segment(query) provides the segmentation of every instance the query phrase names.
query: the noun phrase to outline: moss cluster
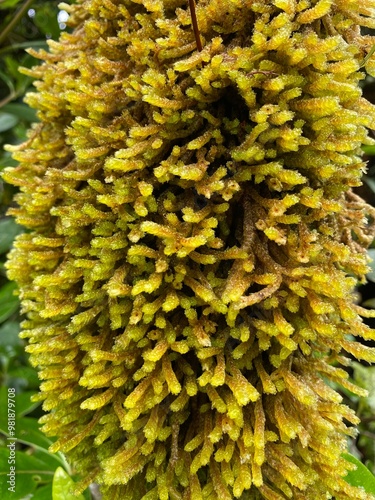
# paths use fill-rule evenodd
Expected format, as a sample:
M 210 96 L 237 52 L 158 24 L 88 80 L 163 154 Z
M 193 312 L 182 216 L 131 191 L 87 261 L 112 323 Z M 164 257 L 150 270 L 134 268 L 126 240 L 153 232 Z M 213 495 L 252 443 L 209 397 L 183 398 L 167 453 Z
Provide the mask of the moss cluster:
M 360 144 L 370 144 L 366 129 L 375 126 L 375 108 L 361 97 L 362 64 L 374 73 L 375 59 L 369 56 L 374 40 L 360 34 L 360 26 L 375 27 L 375 0 L 200 0 L 195 7 L 204 50 L 198 52 L 187 0 L 79 0 L 75 6 L 67 6 L 73 31 L 37 54 L 45 62 L 31 71 L 37 90 L 26 98 L 40 118 L 23 145 L 11 148 L 20 165 L 6 171 L 3 178 L 21 188 L 13 214 L 29 231 L 18 237 L 8 263 L 9 276 L 18 282 L 25 314 L 22 336 L 28 339 L 32 363 L 40 369 L 43 431 L 59 438 L 52 448 L 66 453 L 84 478 L 80 487 L 97 480 L 106 499 L 146 500 L 317 499 L 370 499 L 364 491 L 350 486 L 342 479 L 350 465 L 341 455 L 358 419 L 330 386 L 330 380 L 360 395 L 365 392 L 349 383 L 347 372 L 348 354 L 373 362 L 375 351 L 352 338 L 375 339 L 375 334 L 361 321 L 366 312 L 354 303 L 352 288 L 367 272 L 366 248 L 374 236 L 374 211 L 352 192 L 364 170 Z

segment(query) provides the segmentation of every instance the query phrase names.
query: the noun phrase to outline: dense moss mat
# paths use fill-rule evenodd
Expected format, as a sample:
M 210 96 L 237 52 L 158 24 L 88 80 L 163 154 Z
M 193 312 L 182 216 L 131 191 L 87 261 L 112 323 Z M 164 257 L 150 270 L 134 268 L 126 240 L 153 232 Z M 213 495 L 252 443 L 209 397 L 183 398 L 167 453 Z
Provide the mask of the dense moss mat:
M 352 337 L 375 339 L 375 334 L 360 319 L 368 313 L 355 304 L 353 288 L 367 273 L 366 248 L 374 238 L 374 212 L 351 189 L 359 185 L 365 166 L 361 157 L 361 144 L 372 144 L 366 133 L 375 123 L 375 108 L 362 98 L 359 83 L 365 76 L 362 66 L 374 74 L 373 39 L 360 33 L 360 26 L 375 27 L 375 0 L 200 0 L 195 7 L 203 50 L 197 51 L 188 2 L 184 0 L 81 0 L 67 7 L 73 31 L 37 54 L 44 62 L 29 73 L 36 78 L 37 92 L 29 94 L 26 101 L 37 110 L 40 122 L 30 130 L 28 142 L 11 149 L 20 166 L 5 171 L 4 179 L 20 187 L 12 213 L 29 231 L 19 236 L 8 261 L 8 276 L 19 283 L 24 314 L 22 338 L 28 338 L 32 363 L 40 369 L 43 431 L 59 438 L 51 449 L 64 451 L 83 477 L 82 489 L 93 480 L 99 482 L 105 499 L 146 500 L 315 499 L 366 499 L 371 497 L 342 479 L 350 465 L 341 455 L 358 419 L 330 384 L 331 380 L 360 395 L 366 394 L 347 380 L 348 355 L 375 362 L 375 351 Z

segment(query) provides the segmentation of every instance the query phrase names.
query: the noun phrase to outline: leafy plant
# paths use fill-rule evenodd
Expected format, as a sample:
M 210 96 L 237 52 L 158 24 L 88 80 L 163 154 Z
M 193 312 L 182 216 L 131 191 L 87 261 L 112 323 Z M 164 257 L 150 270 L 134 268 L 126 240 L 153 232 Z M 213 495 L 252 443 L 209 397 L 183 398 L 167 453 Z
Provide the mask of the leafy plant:
M 349 463 L 354 464 L 356 468 L 348 472 L 344 479 L 350 484 L 355 487 L 362 487 L 367 493 L 375 495 L 375 477 L 364 464 L 360 462 L 357 458 L 350 454 L 346 453 L 342 455 Z

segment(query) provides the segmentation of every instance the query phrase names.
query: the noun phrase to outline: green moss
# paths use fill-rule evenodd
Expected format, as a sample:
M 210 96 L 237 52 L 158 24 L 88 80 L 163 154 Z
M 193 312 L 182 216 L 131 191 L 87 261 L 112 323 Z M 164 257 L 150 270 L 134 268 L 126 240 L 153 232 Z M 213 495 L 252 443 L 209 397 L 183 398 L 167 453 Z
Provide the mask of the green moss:
M 367 499 L 371 496 L 343 481 L 349 464 L 341 455 L 358 419 L 328 384 L 332 380 L 362 396 L 366 393 L 347 380 L 348 354 L 373 363 L 375 351 L 352 339 L 352 335 L 374 340 L 375 334 L 360 319 L 369 314 L 355 304 L 352 287 L 367 274 L 366 248 L 373 239 L 375 211 L 350 190 L 359 184 L 365 166 L 361 157 L 361 144 L 373 144 L 366 131 L 374 126 L 375 108 L 360 96 L 361 64 L 373 71 L 372 37 L 361 36 L 359 25 L 375 27 L 374 0 L 270 0 L 264 1 L 202 0 L 195 6 L 204 50 L 198 52 L 186 0 L 82 0 L 68 9 L 73 30 L 38 55 L 44 62 L 32 71 L 38 90 L 26 98 L 40 118 L 25 144 L 11 148 L 19 166 L 5 171 L 4 179 L 21 187 L 12 214 L 30 231 L 18 237 L 8 263 L 9 278 L 18 281 L 25 319 L 21 336 L 28 339 L 32 363 L 40 369 L 44 433 L 59 436 L 52 449 L 64 451 L 84 478 L 80 488 L 94 480 L 100 483 L 104 498 L 136 500 L 324 499 Z

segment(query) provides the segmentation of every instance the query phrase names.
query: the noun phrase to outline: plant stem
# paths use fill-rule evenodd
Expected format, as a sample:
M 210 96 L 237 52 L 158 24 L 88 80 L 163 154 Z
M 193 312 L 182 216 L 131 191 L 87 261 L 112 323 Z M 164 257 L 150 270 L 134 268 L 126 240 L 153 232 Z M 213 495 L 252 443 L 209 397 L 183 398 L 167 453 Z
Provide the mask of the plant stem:
M 18 23 L 34 1 L 35 0 L 26 0 L 9 23 L 4 29 L 2 33 L 0 35 L 0 45 L 3 45 L 2 44 L 8 35 Z
M 203 48 L 200 36 L 200 33 L 197 21 L 195 6 L 195 1 L 193 0 L 189 0 L 189 5 L 191 16 L 194 34 L 195 35 L 196 43 L 198 51 L 202 51 Z
M 7 104 L 13 100 L 17 97 L 17 94 L 15 92 L 11 92 L 10 94 L 0 101 L 0 109 Z
M 24 49 L 32 48 L 34 47 L 39 48 L 43 48 L 48 49 L 48 44 L 47 46 L 46 40 L 37 40 L 35 41 L 30 41 L 17 43 L 7 46 L 0 48 L 0 56 L 3 54 L 14 51 Z

